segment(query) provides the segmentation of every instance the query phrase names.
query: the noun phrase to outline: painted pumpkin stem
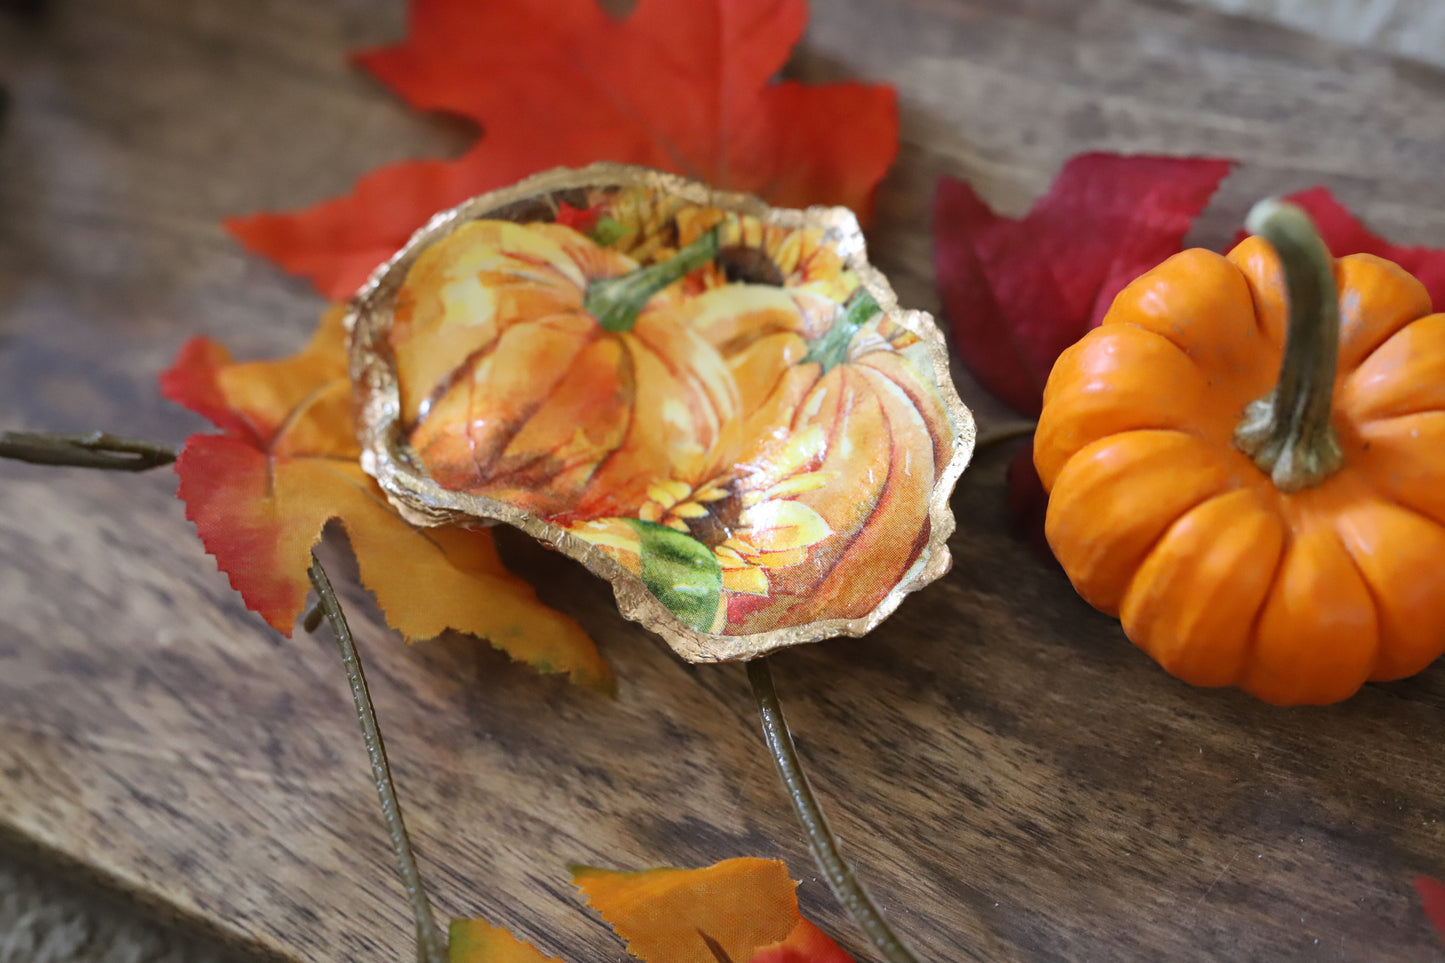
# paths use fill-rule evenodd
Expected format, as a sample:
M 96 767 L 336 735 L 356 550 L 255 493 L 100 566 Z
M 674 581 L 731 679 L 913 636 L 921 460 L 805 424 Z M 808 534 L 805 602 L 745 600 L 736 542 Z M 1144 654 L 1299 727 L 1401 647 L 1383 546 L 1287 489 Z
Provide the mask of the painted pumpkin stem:
M 882 311 L 871 293 L 861 287 L 844 309 L 843 313 L 824 334 L 811 342 L 803 363 L 818 362 L 825 373 L 848 359 L 848 350 L 854 336 L 862 326 Z
M 838 845 L 804 772 L 775 688 L 768 658 L 763 657 L 747 662 L 747 672 L 760 713 L 764 737 L 816 860 L 835 896 L 866 934 L 876 950 L 890 963 L 919 963 L 913 953 L 893 931 L 839 852 Z
M 618 277 L 599 279 L 589 283 L 582 306 L 605 330 L 620 333 L 630 331 L 649 299 L 655 294 L 715 257 L 719 249 L 717 228 L 713 228 L 666 261 L 644 267 Z
M 1257 204 L 1246 219 L 1247 230 L 1262 237 L 1276 250 L 1282 262 L 1289 307 L 1288 325 L 1279 379 L 1273 392 L 1248 405 L 1234 435 L 1234 445 L 1250 456 L 1281 492 L 1293 492 L 1318 484 L 1343 465 L 1344 457 L 1331 421 L 1340 324 L 1338 298 L 1332 259 L 1307 214 L 1298 206 L 1270 198 Z

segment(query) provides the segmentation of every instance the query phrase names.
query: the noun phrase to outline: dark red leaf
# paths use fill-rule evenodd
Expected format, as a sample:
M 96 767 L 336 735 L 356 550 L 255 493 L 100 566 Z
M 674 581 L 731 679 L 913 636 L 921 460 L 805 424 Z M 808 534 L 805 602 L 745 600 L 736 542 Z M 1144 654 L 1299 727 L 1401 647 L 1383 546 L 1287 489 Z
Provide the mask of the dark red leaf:
M 1000 217 L 987 207 L 966 182 L 941 178 L 934 201 L 935 270 L 940 294 L 961 357 L 987 389 L 1023 413 L 1038 414 L 1044 383 L 1058 354 L 1100 321 L 1120 288 L 1180 249 L 1185 234 L 1234 163 L 1228 160 L 1091 153 L 1071 158 L 1050 189 L 1021 221 Z
M 1011 513 L 1013 534 L 1027 542 L 1029 546 L 1043 558 L 1056 563 L 1045 534 L 1047 495 L 1033 463 L 1031 440 L 1014 455 L 1006 471 L 1006 503 Z
M 1335 257 L 1358 253 L 1372 254 L 1394 262 L 1418 278 L 1426 286 L 1436 311 L 1445 308 L 1445 250 L 1419 246 L 1401 246 L 1393 244 L 1370 231 L 1323 185 L 1286 196 L 1288 200 L 1300 205 L 1310 214 L 1328 248 Z M 1240 232 L 1235 240 L 1242 240 L 1246 232 Z
M 1423 910 L 1441 938 L 1445 943 L 1445 883 L 1428 877 L 1415 877 L 1414 885 L 1420 898 Z

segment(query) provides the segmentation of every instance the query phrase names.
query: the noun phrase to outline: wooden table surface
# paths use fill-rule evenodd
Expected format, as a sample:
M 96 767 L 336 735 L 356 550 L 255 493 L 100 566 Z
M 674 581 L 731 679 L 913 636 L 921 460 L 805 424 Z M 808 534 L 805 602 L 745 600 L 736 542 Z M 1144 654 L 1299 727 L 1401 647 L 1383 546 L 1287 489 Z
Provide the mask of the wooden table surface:
M 1442 955 L 1410 885 L 1415 874 L 1445 875 L 1445 666 L 1326 709 L 1276 710 L 1231 691 L 1192 690 L 1161 672 L 1009 532 L 1002 503 L 1007 448 L 983 454 L 958 487 L 954 571 L 912 599 L 871 638 L 820 644 L 776 659 L 780 688 L 817 788 L 862 876 L 923 959 L 1422 960 Z M 131 476 L 0 465 L 0 840 L 90 875 L 247 950 L 288 960 L 402 960 L 410 954 L 408 914 L 391 867 L 343 677 L 327 633 L 284 641 L 245 610 L 192 534 L 167 471 Z M 305 285 L 242 253 L 217 226 L 225 214 L 319 200 L 385 160 L 458 152 L 471 135 L 463 126 L 414 114 L 344 60 L 347 49 L 400 35 L 401 0 L 56 0 L 39 22 L 0 18 L 0 76 L 14 103 L 0 135 L 0 410 L 3 427 L 115 431 L 177 443 L 201 422 L 158 398 L 155 377 L 190 334 L 216 335 L 243 357 L 276 356 L 302 343 L 322 305 Z M 967 176 L 998 206 L 1020 213 L 1070 154 L 1087 149 L 1224 154 L 1244 161 L 1201 222 L 1196 240 L 1220 246 L 1254 197 L 1326 182 L 1385 235 L 1445 245 L 1445 73 L 1157 0 L 814 0 L 812 24 L 790 72 L 805 79 L 864 78 L 900 89 L 904 147 L 881 195 L 872 251 L 908 305 L 932 308 L 928 202 L 939 173 Z M 635 868 L 754 854 L 787 858 L 807 912 L 868 959 L 818 880 L 761 743 L 743 671 L 735 666 L 691 668 L 614 611 L 610 591 L 574 564 L 508 536 L 508 557 L 597 637 L 620 680 L 615 700 L 538 675 L 465 638 L 404 647 L 382 626 L 339 551 L 327 555 L 359 633 L 414 835 L 441 914 L 483 914 L 575 963 L 620 957 L 618 944 L 566 884 L 569 861 Z M 1001 412 L 961 373 L 960 390 L 986 423 Z

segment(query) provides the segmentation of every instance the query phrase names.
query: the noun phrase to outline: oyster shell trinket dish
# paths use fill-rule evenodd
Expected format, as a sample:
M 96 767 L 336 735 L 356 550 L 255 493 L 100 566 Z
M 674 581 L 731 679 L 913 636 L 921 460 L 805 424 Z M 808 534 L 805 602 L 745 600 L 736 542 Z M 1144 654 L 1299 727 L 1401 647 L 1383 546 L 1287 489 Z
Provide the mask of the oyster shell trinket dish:
M 951 563 L 945 542 L 955 526 L 947 499 L 973 448 L 975 425 L 952 385 L 943 338 L 927 313 L 900 310 L 886 279 L 866 262 L 863 236 L 852 214 L 842 208 L 773 209 L 756 199 L 642 168 L 602 163 L 584 169 L 551 171 L 436 215 L 359 293 L 349 307 L 350 349 L 365 468 L 414 524 L 508 522 L 573 558 L 613 584 L 621 613 L 663 636 L 683 658 L 696 662 L 748 659 L 785 646 L 871 631 L 908 594 L 942 575 Z

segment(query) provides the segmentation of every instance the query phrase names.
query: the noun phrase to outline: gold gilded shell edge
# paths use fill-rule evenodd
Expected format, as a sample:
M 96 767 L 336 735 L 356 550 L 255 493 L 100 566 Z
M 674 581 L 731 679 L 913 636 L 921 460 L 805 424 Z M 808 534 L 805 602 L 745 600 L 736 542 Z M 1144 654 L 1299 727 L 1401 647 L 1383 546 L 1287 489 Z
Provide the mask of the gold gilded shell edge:
M 456 523 L 475 525 L 505 522 L 574 559 L 612 584 L 621 615 L 660 635 L 681 658 L 694 663 L 748 660 L 787 647 L 839 636 L 864 636 L 894 612 L 904 597 L 941 577 L 952 565 L 947 543 L 956 525 L 949 503 L 953 488 L 972 455 L 977 431 L 973 417 L 958 395 L 950 373 L 948 351 L 942 333 L 928 312 L 900 309 L 888 279 L 867 261 L 865 240 L 853 212 L 842 207 L 773 208 L 753 195 L 716 189 L 679 176 L 631 165 L 603 162 L 579 169 L 557 168 L 475 197 L 430 218 L 391 259 L 378 267 L 350 301 L 345 321 L 349 336 L 349 367 L 355 400 L 363 469 L 377 481 L 389 500 L 410 523 L 424 527 Z M 952 457 L 934 487 L 930 504 L 930 539 L 909 571 L 873 610 L 859 618 L 824 620 L 747 635 L 701 633 L 682 624 L 635 576 L 595 546 L 533 515 L 497 500 L 440 489 L 408 458 L 399 432 L 400 393 L 384 336 L 393 302 L 410 266 L 422 250 L 464 223 L 515 202 L 558 191 L 605 187 L 642 187 L 676 196 L 690 203 L 718 207 L 789 228 L 820 227 L 889 318 L 916 334 L 928 348 L 936 381 L 954 430 Z

